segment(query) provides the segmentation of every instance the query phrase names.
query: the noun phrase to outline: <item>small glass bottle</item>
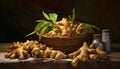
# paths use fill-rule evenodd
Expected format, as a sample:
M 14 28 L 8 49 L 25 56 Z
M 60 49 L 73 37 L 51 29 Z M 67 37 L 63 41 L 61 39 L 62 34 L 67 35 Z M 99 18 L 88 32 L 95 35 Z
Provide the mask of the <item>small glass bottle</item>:
M 102 34 L 94 34 L 93 37 L 93 42 L 91 43 L 95 44 L 95 48 L 99 46 L 101 46 L 103 48 L 104 45 L 101 39 L 102 38 Z
M 105 51 L 109 53 L 110 51 L 110 40 L 109 29 L 103 29 L 102 32 L 102 42 L 104 43 L 105 47 Z

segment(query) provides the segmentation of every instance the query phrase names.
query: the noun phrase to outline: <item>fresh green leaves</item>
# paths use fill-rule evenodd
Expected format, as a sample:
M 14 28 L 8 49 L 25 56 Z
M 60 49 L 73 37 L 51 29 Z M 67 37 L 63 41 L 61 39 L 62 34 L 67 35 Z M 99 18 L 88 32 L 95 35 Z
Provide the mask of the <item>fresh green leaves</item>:
M 37 20 L 35 21 L 39 23 L 35 26 L 34 31 L 27 35 L 26 36 L 26 37 L 34 34 L 38 33 L 39 39 L 40 41 L 41 39 L 41 37 L 43 34 L 52 30 L 56 27 L 56 23 L 58 16 L 56 13 L 50 13 L 48 14 L 43 11 L 42 13 L 46 20 Z M 98 30 L 100 29 L 96 26 L 91 24 L 84 23 L 83 28 L 90 31 L 92 33 L 96 32 L 94 30 L 94 29 Z M 75 21 L 76 13 L 75 14 L 75 9 L 72 10 L 72 15 L 69 15 L 68 17 L 68 21 L 69 21 L 75 24 L 79 25 L 81 23 L 79 21 Z
M 72 22 L 76 21 L 75 20 L 76 15 L 75 17 L 76 13 L 75 15 L 75 9 L 73 9 L 72 12 L 72 16 L 70 15 L 68 15 L 68 20 Z
M 48 20 L 55 24 L 57 20 L 58 16 L 56 13 L 50 13 L 48 14 L 43 11 L 43 16 Z
M 38 23 L 34 29 L 34 31 L 27 35 L 26 36 L 26 37 L 34 34 L 39 33 L 39 40 L 41 40 L 41 36 L 45 33 L 53 29 L 54 27 L 55 29 L 56 24 L 55 24 L 57 20 L 58 16 L 56 13 L 50 13 L 48 14 L 43 11 L 43 16 L 47 19 L 45 20 L 36 20 L 37 23 L 38 21 Z
M 33 32 L 32 32 L 26 36 L 26 37 L 34 34 L 38 32 L 41 32 L 42 29 L 45 29 L 43 28 L 47 26 L 48 27 L 49 26 L 49 22 L 42 20 L 41 20 L 36 26 Z M 44 32 L 45 34 L 46 29 Z
M 39 40 L 41 40 L 41 36 L 46 32 L 49 25 L 50 24 L 46 24 L 39 32 Z
M 98 30 L 100 29 L 96 26 L 91 24 L 85 23 L 84 22 L 83 28 L 90 31 L 90 33 L 95 33 L 95 29 Z M 74 23 L 75 24 L 79 25 L 81 23 L 79 21 L 75 21 L 76 13 L 75 14 L 75 9 L 72 10 L 72 15 L 70 15 L 68 16 L 68 20 Z
M 51 13 L 50 15 L 49 13 L 50 20 L 55 24 L 57 20 L 58 15 L 55 13 Z
M 43 11 L 43 16 L 48 20 L 50 20 L 49 16 L 47 15 L 48 14 Z
M 100 29 L 96 26 L 91 24 L 84 23 L 83 28 L 84 29 L 89 30 L 91 34 L 92 33 L 95 33 L 95 29 L 98 30 Z

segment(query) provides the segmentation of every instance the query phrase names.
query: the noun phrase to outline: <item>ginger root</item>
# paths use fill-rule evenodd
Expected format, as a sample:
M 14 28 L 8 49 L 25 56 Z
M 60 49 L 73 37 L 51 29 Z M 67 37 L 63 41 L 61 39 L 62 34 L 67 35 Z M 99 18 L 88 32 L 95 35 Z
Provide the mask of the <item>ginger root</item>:
M 96 50 L 97 55 L 98 54 L 100 59 L 103 59 L 106 55 L 107 53 L 104 51 L 103 51 L 101 47 L 97 47 Z
M 47 47 L 44 53 L 44 57 L 43 55 L 44 58 L 50 58 L 48 57 L 52 58 L 57 59 L 67 58 L 67 55 L 63 53 L 63 52 L 58 50 L 54 50 L 51 48 Z
M 41 46 L 38 41 L 31 41 L 27 40 L 27 41 L 23 43 L 24 42 L 13 42 L 13 43 L 10 47 L 10 49 L 13 49 L 6 54 L 5 55 L 6 58 L 10 58 L 13 59 L 17 58 L 20 59 L 24 59 L 28 58 L 32 56 L 34 57 L 38 56 L 38 52 L 36 55 L 36 51 L 41 49 L 38 48 Z M 41 50 L 39 53 L 40 55 Z M 34 53 L 35 53 L 35 54 L 34 55 Z
M 92 44 L 88 47 L 91 49 L 96 49 L 95 55 L 96 54 L 97 54 L 99 59 L 103 59 L 107 54 L 103 49 L 103 47 L 104 46 L 100 45 L 99 46 L 95 48 L 95 44 Z
M 31 41 L 27 40 L 27 41 L 23 43 L 21 42 L 16 42 L 15 44 L 15 42 L 11 45 L 14 45 L 9 48 L 13 50 L 10 51 L 6 54 L 5 55 L 6 58 L 15 59 L 16 58 L 21 59 L 25 59 L 31 57 L 40 58 L 38 57 L 44 58 L 48 58 L 48 57 L 56 59 L 67 58 L 67 55 L 65 54 L 61 51 L 57 50 L 53 50 L 53 49 L 46 46 L 47 45 L 42 44 L 37 41 Z
M 98 46 L 96 49 L 94 44 L 90 44 L 92 45 L 88 46 L 87 42 L 84 42 L 82 47 L 81 47 L 76 51 L 73 52 L 69 54 L 68 55 L 63 52 L 58 50 L 53 50 L 55 49 L 45 46 L 47 45 L 42 44 L 37 41 L 31 41 L 27 40 L 27 41 L 23 43 L 21 42 L 16 42 L 15 44 L 15 42 L 11 45 L 14 45 L 9 48 L 11 49 L 13 49 L 4 56 L 7 58 L 13 59 L 17 58 L 20 59 L 25 59 L 31 57 L 35 57 L 40 58 L 38 57 L 43 58 L 52 58 L 57 60 L 58 59 L 67 58 L 69 57 L 73 59 L 71 63 L 73 67 L 76 67 L 77 66 L 79 62 L 87 62 L 89 60 L 93 60 L 102 59 L 106 56 L 106 52 L 104 51 L 103 50 L 102 46 Z
M 106 52 L 105 52 L 100 48 L 102 47 L 97 47 L 95 50 L 94 45 L 95 44 L 91 44 L 89 47 L 88 44 L 85 42 L 84 42 L 82 47 L 81 47 L 76 51 L 72 53 L 68 54 L 69 57 L 73 59 L 71 63 L 73 67 L 76 67 L 77 66 L 79 62 L 87 62 L 89 60 L 95 60 L 104 58 L 106 56 Z
M 99 58 L 99 55 L 97 54 L 89 54 L 89 59 L 91 60 L 95 60 Z
M 13 50 L 5 55 L 6 58 L 11 58 L 12 59 L 16 58 L 21 59 L 29 58 L 30 57 L 30 53 L 29 55 L 28 50 L 27 52 L 24 48 L 24 46 L 20 46 L 22 47 L 17 48 L 14 50 Z
M 68 56 L 69 56 L 73 58 L 73 61 L 71 62 L 72 66 L 76 67 L 77 66 L 79 61 L 84 62 L 86 62 L 87 61 L 89 57 L 89 53 L 94 53 L 95 51 L 95 49 L 89 49 L 88 44 L 85 42 L 84 42 L 82 47 L 80 48 L 78 48 L 80 49 L 75 52 L 69 54 Z
M 68 18 L 62 18 L 62 20 L 57 22 L 56 24 L 56 28 L 52 30 L 45 34 L 45 35 L 54 36 L 73 36 L 83 34 L 87 34 L 90 32 L 87 30 L 83 29 L 83 25 L 85 24 L 81 23 L 79 25 L 72 23 L 71 22 L 66 19 Z

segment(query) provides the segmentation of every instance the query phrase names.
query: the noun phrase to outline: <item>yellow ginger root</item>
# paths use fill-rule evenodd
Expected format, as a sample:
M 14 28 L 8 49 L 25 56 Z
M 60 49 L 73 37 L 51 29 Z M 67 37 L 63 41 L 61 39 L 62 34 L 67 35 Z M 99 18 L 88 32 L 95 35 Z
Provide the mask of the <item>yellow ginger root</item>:
M 29 58 L 30 56 L 30 54 L 27 47 L 29 47 L 28 43 L 29 45 L 30 43 L 30 41 L 28 39 L 25 43 L 19 42 L 15 42 L 17 43 L 13 42 L 13 43 L 10 47 L 11 50 L 12 48 L 12 50 L 8 52 L 5 56 L 7 58 L 11 58 L 12 59 L 16 58 L 21 59 Z M 26 47 L 26 45 L 27 45 L 27 46 Z
M 63 52 L 58 50 L 54 50 L 51 48 L 47 47 L 44 53 L 44 56 L 42 57 L 46 58 L 50 58 L 48 57 L 56 59 L 67 58 L 67 55 L 63 53 Z
M 76 35 L 76 32 L 77 24 L 70 23 L 70 30 L 71 28 L 70 35 L 72 36 Z
M 46 46 L 41 44 L 39 45 L 33 45 L 31 49 L 32 50 L 31 53 L 32 57 L 43 57 L 44 53 L 44 51 L 46 48 Z
M 57 36 L 61 34 L 61 31 L 58 29 L 54 29 L 48 33 L 47 32 L 48 37 L 49 35 L 53 36 Z
M 76 33 L 79 34 L 83 31 L 83 23 L 82 23 L 78 25 L 76 29 Z
M 57 24 L 57 28 L 60 29 L 62 37 L 63 36 L 69 36 L 70 34 L 70 30 L 71 32 L 69 25 L 70 27 L 70 24 L 67 20 L 66 18 L 61 18 L 63 19 L 55 24 Z
M 19 47 L 24 43 L 18 41 L 17 42 L 13 42 L 9 49 L 15 49 Z
M 86 42 L 84 42 L 82 47 L 78 50 L 77 51 L 77 52 L 70 53 L 69 56 L 72 57 L 73 55 L 73 59 L 71 63 L 73 67 L 76 67 L 77 66 L 79 61 L 84 62 L 86 62 L 89 58 L 89 53 L 94 53 L 95 51 L 95 49 L 89 49 L 89 48 Z
M 41 44 L 37 41 L 31 41 L 27 40 L 27 41 L 23 43 L 21 42 L 14 43 L 13 46 L 17 47 L 13 50 L 12 50 L 5 55 L 6 58 L 10 58 L 13 59 L 18 58 L 19 59 L 23 59 L 31 57 L 41 57 L 48 58 L 48 57 L 57 59 L 66 58 L 67 58 L 67 55 L 65 54 L 61 51 L 57 50 L 53 50 L 52 48 L 46 47 L 46 45 Z
M 16 50 L 13 50 L 5 55 L 6 58 L 11 58 L 12 59 L 16 58 L 21 59 L 29 58 L 30 57 L 30 53 L 29 55 L 28 50 L 27 52 L 24 48 L 24 46 L 19 46 L 21 47 L 14 49 Z
M 102 59 L 106 56 L 106 52 L 102 50 L 103 46 L 98 46 L 96 49 L 95 46 L 96 45 L 92 44 L 88 47 L 87 43 L 85 42 L 84 42 L 82 47 L 81 47 L 76 51 L 72 53 L 68 54 L 69 57 L 73 59 L 71 63 L 73 67 L 76 67 L 78 65 L 79 61 L 84 62 L 86 62 L 88 60 L 93 60 Z
M 90 44 L 89 48 L 91 49 L 95 49 L 95 44 L 91 43 L 93 44 Z
M 96 54 L 98 55 L 96 56 L 100 59 L 103 59 L 106 55 L 107 53 L 103 50 L 103 46 L 101 45 L 100 45 L 95 48 L 95 44 L 92 44 L 88 47 L 92 49 L 96 49 L 95 55 Z
M 69 57 L 75 59 L 73 58 L 77 57 L 80 53 L 81 48 L 78 49 L 78 50 L 72 53 L 68 54 Z
M 97 54 L 89 54 L 89 59 L 91 60 L 95 60 L 99 58 L 99 55 Z
M 41 44 L 37 45 L 33 44 L 31 47 L 31 53 L 32 57 L 42 57 L 47 58 L 48 57 L 57 59 L 66 58 L 66 56 L 63 52 L 56 50 L 51 49 L 53 48 L 46 47 L 46 45 Z
M 106 55 L 107 53 L 104 51 L 103 51 L 101 46 L 98 46 L 96 49 L 96 53 L 98 54 L 100 59 L 103 59 Z
M 83 25 L 85 24 L 81 23 L 79 25 L 72 23 L 71 22 L 66 19 L 68 18 L 62 18 L 62 20 L 57 22 L 56 24 L 56 28 L 45 34 L 46 35 L 47 35 L 51 36 L 49 35 L 54 36 L 73 36 L 83 34 L 87 34 L 90 32 L 88 30 L 84 30 L 83 27 Z
M 31 54 L 35 53 L 35 54 L 31 56 L 35 57 L 38 56 L 38 52 L 36 55 L 36 51 L 41 49 L 43 48 L 41 48 L 39 42 L 37 41 L 31 41 L 27 40 L 27 41 L 23 43 L 21 42 L 15 42 L 17 43 L 14 42 L 11 47 L 12 49 L 12 50 L 8 52 L 5 56 L 7 58 L 11 58 L 12 59 L 16 58 L 23 59 L 28 58 L 32 55 Z M 40 49 L 38 48 L 40 47 Z M 40 51 L 40 52 L 41 52 L 42 51 Z M 40 53 L 39 52 L 39 54 L 40 54 Z
M 24 48 L 25 49 L 30 53 L 32 57 L 42 57 L 45 49 L 47 47 L 45 45 L 41 44 L 40 45 L 38 41 L 31 41 L 27 40 L 24 44 L 25 45 Z

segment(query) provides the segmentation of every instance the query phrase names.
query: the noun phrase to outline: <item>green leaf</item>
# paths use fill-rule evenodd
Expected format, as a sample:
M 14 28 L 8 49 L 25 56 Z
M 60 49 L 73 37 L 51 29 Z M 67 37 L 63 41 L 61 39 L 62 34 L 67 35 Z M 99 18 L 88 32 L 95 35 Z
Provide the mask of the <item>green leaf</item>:
M 27 37 L 36 33 L 36 31 L 35 31 L 31 32 L 31 33 L 26 35 L 25 37 Z
M 47 12 L 46 14 L 43 10 L 43 16 L 48 20 L 50 20 L 50 18 L 47 14 Z
M 41 36 L 46 32 L 49 25 L 45 25 L 47 26 L 44 26 L 41 30 L 39 34 L 39 42 L 41 40 Z
M 89 24 L 91 27 L 97 30 L 101 30 L 96 26 L 91 24 Z
M 37 31 L 39 31 L 46 26 L 49 25 L 49 24 L 50 23 L 45 21 L 41 23 L 41 25 L 36 26 L 35 29 Z
M 72 14 L 72 23 L 74 21 L 76 16 L 75 15 L 75 9 L 73 9 Z
M 95 29 L 98 30 L 100 29 L 96 26 L 91 24 L 84 23 L 84 24 L 83 28 L 90 31 L 91 33 L 95 33 Z
M 48 26 L 49 24 L 49 22 L 44 20 L 38 20 L 41 22 L 37 24 L 33 32 L 27 35 L 26 36 L 26 37 L 34 34 L 41 30 L 43 28 L 45 27 L 43 26 Z
M 86 24 L 86 25 L 88 29 L 88 31 L 89 29 L 91 33 L 95 33 L 95 32 L 91 26 L 89 25 L 91 24 Z
M 55 13 L 50 13 L 49 16 L 51 21 L 55 24 L 57 20 L 58 15 Z
M 45 24 L 49 24 L 49 21 L 43 20 L 38 20 L 35 22 L 39 22 L 36 26 L 34 30 L 38 30 L 37 31 L 41 29 L 39 28 L 42 28 Z
M 75 9 L 72 10 L 72 15 L 68 15 L 68 21 L 74 22 L 75 20 L 75 16 L 76 18 L 75 13 Z
M 42 22 L 46 20 L 44 20 L 36 20 L 36 22 Z

